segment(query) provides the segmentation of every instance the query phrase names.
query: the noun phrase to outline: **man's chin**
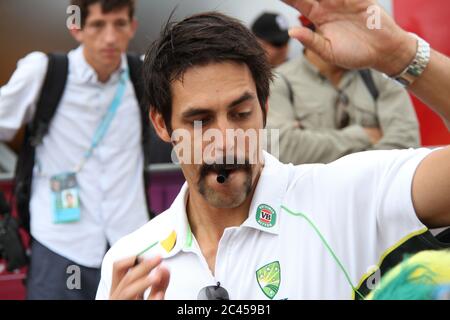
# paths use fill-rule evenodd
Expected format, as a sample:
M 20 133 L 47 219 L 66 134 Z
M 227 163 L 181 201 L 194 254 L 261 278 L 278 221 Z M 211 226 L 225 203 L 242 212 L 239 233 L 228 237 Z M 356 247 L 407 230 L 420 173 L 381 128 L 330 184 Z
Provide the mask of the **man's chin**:
M 243 204 L 250 193 L 251 187 L 251 181 L 246 180 L 246 177 L 238 175 L 230 176 L 224 184 L 220 184 L 216 181 L 217 177 L 212 175 L 207 177 L 205 186 L 201 192 L 201 193 L 204 198 L 212 207 L 219 208 L 224 208 L 231 209 L 236 208 Z
M 237 208 L 243 204 L 246 200 L 246 196 L 244 192 L 243 192 L 238 195 L 233 196 L 225 195 L 214 191 L 212 191 L 203 196 L 206 201 L 211 207 L 221 209 L 233 209 Z

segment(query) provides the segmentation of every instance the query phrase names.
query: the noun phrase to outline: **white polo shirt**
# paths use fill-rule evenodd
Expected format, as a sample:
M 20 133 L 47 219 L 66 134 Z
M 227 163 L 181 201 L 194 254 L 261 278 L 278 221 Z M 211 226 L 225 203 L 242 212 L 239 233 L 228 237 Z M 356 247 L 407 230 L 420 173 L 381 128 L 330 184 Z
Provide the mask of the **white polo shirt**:
M 248 219 L 240 226 L 225 229 L 219 244 L 216 260 L 215 276 L 211 272 L 189 227 L 186 212 L 188 186 L 184 186 L 171 208 L 135 232 L 119 241 L 106 255 L 102 267 L 102 277 L 96 299 L 108 299 L 112 280 L 112 268 L 115 261 L 144 252 L 143 257 L 150 257 L 160 253 L 164 259 L 163 264 L 169 268 L 171 277 L 165 299 L 196 299 L 201 289 L 219 282 L 228 292 L 231 299 L 352 299 L 354 293 L 352 287 L 356 287 L 367 272 L 377 265 L 385 252 L 414 236 L 425 232 L 427 228 L 418 220 L 412 203 L 411 190 L 413 176 L 418 165 L 432 151 L 422 149 L 398 151 L 373 151 L 351 155 L 327 165 L 284 165 L 265 152 L 265 165 L 251 203 Z

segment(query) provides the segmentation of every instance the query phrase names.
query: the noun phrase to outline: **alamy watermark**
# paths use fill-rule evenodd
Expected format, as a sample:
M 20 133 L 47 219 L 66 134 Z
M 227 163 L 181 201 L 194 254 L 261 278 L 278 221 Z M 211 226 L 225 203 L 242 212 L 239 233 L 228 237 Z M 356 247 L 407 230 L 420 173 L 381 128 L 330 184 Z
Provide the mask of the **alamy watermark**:
M 67 288 L 70 290 L 81 290 L 81 269 L 79 266 L 75 265 L 69 265 L 66 270 L 66 274 L 68 275 L 66 283 Z
M 279 158 L 279 138 L 280 134 L 278 129 L 226 129 L 225 132 L 212 128 L 203 131 L 203 125 L 201 121 L 194 121 L 194 132 L 184 129 L 177 129 L 173 131 L 171 138 L 174 143 L 174 147 L 172 153 L 172 160 L 174 163 L 189 164 L 243 164 L 247 162 L 250 164 L 256 164 L 261 162 L 259 150 L 265 150 L 277 158 Z
M 381 280 L 381 271 L 379 267 L 377 266 L 373 266 L 369 268 L 368 268 L 367 272 L 371 275 L 366 279 L 366 285 L 369 290 L 374 290 L 379 284 Z
M 372 5 L 367 8 L 367 13 L 369 16 L 366 25 L 369 30 L 380 30 L 382 27 L 381 20 L 381 16 L 382 10 L 380 6 L 376 5 Z
M 67 7 L 66 12 L 69 15 L 66 21 L 66 25 L 69 30 L 77 29 L 80 30 L 81 28 L 81 10 L 79 6 L 75 5 L 71 5 Z
M 382 10 L 379 5 L 372 5 L 367 8 L 366 12 L 369 16 L 366 24 L 367 28 L 371 30 L 379 30 L 382 28 L 381 21 L 381 14 Z M 66 14 L 68 15 L 66 22 L 66 25 L 69 30 L 74 29 L 81 29 L 81 10 L 79 6 L 75 5 L 69 5 L 66 10 Z

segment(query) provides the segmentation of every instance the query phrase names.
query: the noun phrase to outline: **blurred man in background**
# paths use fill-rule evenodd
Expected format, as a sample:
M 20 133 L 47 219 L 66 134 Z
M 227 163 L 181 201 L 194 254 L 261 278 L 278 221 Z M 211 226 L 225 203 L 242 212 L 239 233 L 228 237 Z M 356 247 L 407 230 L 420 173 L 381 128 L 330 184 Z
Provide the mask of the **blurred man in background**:
M 280 160 L 287 163 L 301 164 L 306 163 L 328 163 L 348 154 L 368 150 L 401 149 L 420 146 L 418 121 L 410 98 L 407 91 L 378 72 L 367 70 L 351 71 L 326 62 L 311 50 L 305 49 L 302 55 L 277 69 L 277 77 L 272 87 L 268 117 L 268 127 L 280 129 Z M 301 20 L 303 25 L 314 31 L 316 27 L 302 15 Z
M 256 19 L 251 28 L 253 33 L 255 34 L 259 42 L 265 51 L 269 62 L 272 67 L 277 67 L 288 60 L 289 44 L 288 23 L 285 17 L 279 14 L 271 13 L 263 13 Z
M 27 124 L 32 133 L 47 119 L 42 116 L 42 112 L 54 98 L 52 90 L 45 89 L 66 81 L 63 93 L 41 143 L 29 142 L 35 146 L 35 160 L 32 181 L 18 181 L 31 189 L 31 200 L 28 204 L 31 217 L 31 263 L 27 280 L 27 299 L 93 299 L 101 275 L 99 268 L 108 246 L 148 221 L 144 183 L 144 164 L 143 137 L 148 136 L 142 110 L 139 105 L 129 58 L 125 53 L 138 25 L 134 17 L 135 0 L 72 0 L 71 4 L 80 7 L 82 26 L 71 30 L 71 34 L 81 45 L 62 59 L 67 59 L 67 76 L 60 79 L 46 79 L 46 72 L 55 72 L 56 59 L 39 52 L 35 52 L 22 59 L 8 84 L 1 88 L 0 105 L 0 140 L 10 140 L 22 125 Z M 63 207 L 64 196 L 69 190 L 74 198 L 70 207 Z M 76 265 L 80 268 L 78 273 L 68 274 L 68 266 Z M 68 288 L 70 275 L 79 286 L 72 290 Z M 42 104 L 42 95 L 51 96 L 52 100 Z M 51 185 L 62 186 L 52 191 Z M 19 160 L 18 168 L 22 169 L 23 165 Z M 36 117 L 41 117 L 41 121 L 35 121 Z

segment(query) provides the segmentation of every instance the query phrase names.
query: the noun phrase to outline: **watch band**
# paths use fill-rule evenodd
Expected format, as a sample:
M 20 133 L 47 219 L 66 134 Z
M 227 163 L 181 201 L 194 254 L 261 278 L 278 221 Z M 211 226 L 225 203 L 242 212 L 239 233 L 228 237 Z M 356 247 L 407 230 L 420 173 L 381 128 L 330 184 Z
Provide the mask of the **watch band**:
M 411 33 L 417 40 L 418 45 L 417 48 L 417 52 L 415 57 L 413 61 L 400 75 L 393 77 L 395 80 L 405 87 L 408 87 L 418 79 L 427 67 L 430 60 L 431 52 L 430 44 L 418 36 Z

